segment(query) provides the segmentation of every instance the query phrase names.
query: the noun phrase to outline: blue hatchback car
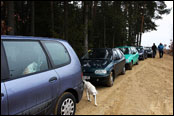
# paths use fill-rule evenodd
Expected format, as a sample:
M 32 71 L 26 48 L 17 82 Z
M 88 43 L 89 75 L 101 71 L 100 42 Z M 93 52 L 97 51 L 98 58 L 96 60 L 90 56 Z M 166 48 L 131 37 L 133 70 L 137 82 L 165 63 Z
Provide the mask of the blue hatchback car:
M 58 39 L 52 38 L 35 37 L 19 36 L 9 36 L 1 35 L 1 115 L 20 115 L 41 114 L 52 114 L 56 115 L 75 114 L 76 108 L 76 104 L 81 100 L 83 93 L 83 87 L 81 66 L 80 62 L 76 54 L 70 45 L 66 41 Z

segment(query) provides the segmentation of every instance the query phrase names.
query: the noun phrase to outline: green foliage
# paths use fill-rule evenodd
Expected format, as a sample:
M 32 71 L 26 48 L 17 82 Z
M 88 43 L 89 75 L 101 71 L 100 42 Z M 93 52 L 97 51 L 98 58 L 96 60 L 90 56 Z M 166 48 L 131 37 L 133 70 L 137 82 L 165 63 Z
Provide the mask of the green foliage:
M 34 7 L 35 9 L 34 22 L 35 20 L 35 36 L 44 36 L 65 39 L 66 35 L 66 40 L 70 43 L 80 58 L 83 54 L 84 46 L 84 41 L 85 37 L 84 32 L 85 25 L 84 22 L 85 14 L 85 10 L 84 3 L 87 3 L 89 7 L 88 8 L 88 48 L 99 47 L 109 47 L 127 45 L 135 45 L 135 41 L 140 42 L 140 38 L 138 38 L 141 31 L 141 25 L 142 27 L 142 34 L 149 31 L 156 30 L 157 26 L 154 21 L 160 19 L 162 19 L 162 15 L 169 14 L 171 9 L 166 9 L 166 4 L 162 1 L 94 1 L 68 1 L 67 4 L 63 1 L 53 1 L 53 8 L 51 5 L 51 1 L 35 1 Z M 14 5 L 15 5 L 14 9 L 16 17 L 15 16 L 16 25 L 16 29 L 15 33 L 19 35 L 30 35 L 31 31 L 31 26 L 32 13 L 31 9 L 32 5 L 32 1 L 14 1 Z M 6 12 L 8 9 L 6 1 L 3 1 L 4 5 L 1 5 L 1 16 L 5 21 L 7 25 L 8 23 Z M 144 15 L 143 26 L 142 23 L 142 18 Z M 52 22 L 54 25 L 54 30 L 52 27 Z M 53 19 L 51 19 L 51 16 L 54 16 Z M 67 20 L 65 17 L 67 13 Z M 67 9 L 65 12 L 65 7 Z M 103 40 L 105 36 L 105 41 Z M 95 7 L 94 2 L 96 5 Z

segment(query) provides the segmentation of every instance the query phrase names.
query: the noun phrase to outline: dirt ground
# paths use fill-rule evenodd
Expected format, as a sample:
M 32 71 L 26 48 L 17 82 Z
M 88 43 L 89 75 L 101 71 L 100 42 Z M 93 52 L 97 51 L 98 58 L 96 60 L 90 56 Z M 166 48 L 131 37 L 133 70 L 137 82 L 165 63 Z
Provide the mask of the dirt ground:
M 98 106 L 96 107 L 94 104 L 94 100 L 92 96 L 92 102 L 88 102 L 87 100 L 85 90 L 84 92 L 82 100 L 77 104 L 76 115 L 173 115 L 173 56 L 171 56 L 164 54 L 164 56 L 161 60 L 158 55 L 158 53 L 155 59 L 151 58 L 139 62 L 139 65 L 135 65 L 132 70 L 127 70 L 125 75 L 120 75 L 115 79 L 113 87 L 96 86 L 98 92 L 97 97 L 97 102 Z

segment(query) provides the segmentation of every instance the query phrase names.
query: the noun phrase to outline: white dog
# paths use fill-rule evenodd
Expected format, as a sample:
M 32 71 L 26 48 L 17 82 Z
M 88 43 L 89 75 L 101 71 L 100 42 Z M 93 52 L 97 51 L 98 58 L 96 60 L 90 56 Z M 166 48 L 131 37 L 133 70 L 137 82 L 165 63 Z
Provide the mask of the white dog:
M 98 94 L 98 93 L 95 87 L 89 82 L 85 80 L 83 80 L 84 84 L 84 89 L 86 89 L 86 93 L 88 101 L 92 101 L 90 98 L 90 94 L 92 94 L 95 100 L 95 104 L 97 107 L 96 94 Z

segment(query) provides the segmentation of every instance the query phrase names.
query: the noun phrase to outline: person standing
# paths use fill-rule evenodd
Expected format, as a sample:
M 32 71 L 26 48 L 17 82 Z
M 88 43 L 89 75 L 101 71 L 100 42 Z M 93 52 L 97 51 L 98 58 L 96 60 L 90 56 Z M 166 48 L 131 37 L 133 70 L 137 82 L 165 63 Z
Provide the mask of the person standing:
M 151 57 L 155 58 L 156 54 L 157 47 L 156 46 L 154 42 L 152 48 L 153 52 L 153 56 Z
M 162 43 L 161 42 L 158 46 L 158 49 L 160 58 L 164 57 L 163 56 L 163 51 L 164 47 Z

